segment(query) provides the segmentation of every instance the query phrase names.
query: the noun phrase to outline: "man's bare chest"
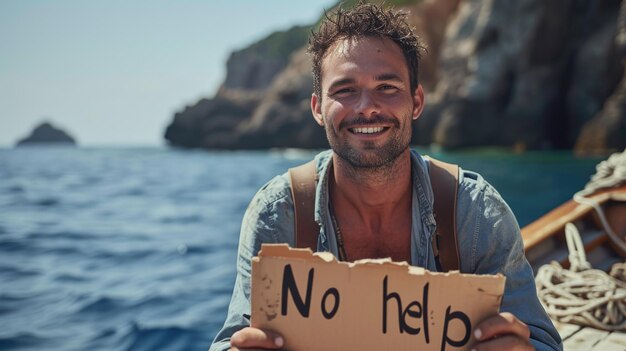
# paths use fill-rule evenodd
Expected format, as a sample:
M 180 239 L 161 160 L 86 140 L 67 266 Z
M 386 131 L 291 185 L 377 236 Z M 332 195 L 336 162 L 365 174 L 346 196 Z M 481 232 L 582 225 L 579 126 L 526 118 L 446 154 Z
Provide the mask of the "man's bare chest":
M 352 261 L 369 258 L 385 258 L 390 257 L 394 261 L 405 261 L 410 262 L 410 226 L 401 229 L 397 228 L 394 230 L 385 230 L 374 232 L 365 228 L 356 226 L 342 233 L 344 247 L 348 260 Z

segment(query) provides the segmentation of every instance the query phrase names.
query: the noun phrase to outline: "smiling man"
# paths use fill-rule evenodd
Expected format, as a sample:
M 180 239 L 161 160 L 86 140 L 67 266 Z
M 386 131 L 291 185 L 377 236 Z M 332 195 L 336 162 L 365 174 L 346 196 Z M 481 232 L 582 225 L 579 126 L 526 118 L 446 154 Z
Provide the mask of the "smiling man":
M 403 261 L 435 271 L 439 268 L 430 242 L 436 226 L 433 210 L 433 195 L 428 160 L 410 149 L 412 121 L 418 119 L 424 107 L 423 89 L 416 78 L 421 44 L 406 21 L 406 15 L 369 4 L 362 4 L 349 11 L 339 10 L 324 22 L 317 33 L 311 35 L 309 51 L 313 57 L 314 92 L 311 98 L 312 113 L 318 124 L 324 126 L 331 149 L 315 156 L 315 167 L 319 180 L 316 186 L 315 219 L 320 227 L 316 246 L 318 251 L 330 251 L 342 260 L 391 257 L 395 261 Z M 557 350 L 562 348 L 559 336 L 537 299 L 532 271 L 524 256 L 519 227 L 509 208 L 497 192 L 479 174 L 461 169 L 458 187 L 456 221 L 461 271 L 465 273 L 507 275 L 506 287 L 500 314 L 492 316 L 477 326 L 473 333 L 479 341 L 475 350 Z M 247 210 L 242 224 L 237 267 L 238 272 L 226 323 L 216 337 L 210 350 L 257 348 L 278 349 L 285 343 L 281 335 L 249 327 L 251 258 L 257 254 L 262 243 L 287 243 L 295 247 L 294 208 L 288 173 L 273 179 L 256 194 Z

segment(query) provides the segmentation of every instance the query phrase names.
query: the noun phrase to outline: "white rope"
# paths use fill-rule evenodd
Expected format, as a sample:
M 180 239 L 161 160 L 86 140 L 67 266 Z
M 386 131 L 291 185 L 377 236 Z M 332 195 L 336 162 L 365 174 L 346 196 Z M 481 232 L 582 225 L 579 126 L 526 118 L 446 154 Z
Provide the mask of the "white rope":
M 570 263 L 570 270 L 576 272 L 591 269 L 591 265 L 586 259 L 585 249 L 580 236 L 576 227 L 576 226 L 571 223 L 567 223 L 565 229 L 566 240 L 568 248 L 569 254 L 568 258 Z
M 626 263 L 615 264 L 609 274 L 591 267 L 586 258 L 585 249 L 578 230 L 575 225 L 568 223 L 565 228 L 566 239 L 569 252 L 570 270 L 563 269 L 557 261 L 541 267 L 536 276 L 538 295 L 547 312 L 553 319 L 568 323 L 572 323 L 612 331 L 626 331 Z M 615 234 L 609 224 L 599 203 L 588 197 L 601 189 L 615 187 L 626 182 L 626 149 L 624 152 L 614 154 L 596 166 L 597 171 L 583 189 L 574 195 L 574 201 L 594 208 L 605 231 L 613 243 L 626 252 L 626 242 Z
M 566 236 L 571 266 L 569 270 L 563 269 L 557 261 L 541 267 L 537 273 L 536 280 L 538 295 L 547 312 L 553 319 L 568 323 L 578 324 L 611 331 L 626 331 L 626 263 L 615 264 L 610 275 L 600 270 L 592 269 L 586 258 L 581 238 L 577 228 L 569 222 L 566 227 Z
M 584 196 L 590 195 L 601 189 L 615 187 L 626 181 L 626 149 L 622 152 L 613 154 L 606 160 L 599 163 L 596 167 L 596 173 L 591 178 L 589 182 L 585 185 L 584 189 L 578 192 L 577 195 Z
M 621 153 L 615 153 L 606 160 L 599 163 L 596 167 L 596 172 L 582 190 L 574 194 L 573 198 L 576 202 L 590 206 L 594 208 L 603 227 L 612 242 L 619 247 L 622 251 L 626 253 L 626 238 L 621 238 L 614 232 L 609 224 L 603 211 L 598 203 L 594 200 L 586 197 L 601 189 L 616 187 L 626 182 L 626 149 Z

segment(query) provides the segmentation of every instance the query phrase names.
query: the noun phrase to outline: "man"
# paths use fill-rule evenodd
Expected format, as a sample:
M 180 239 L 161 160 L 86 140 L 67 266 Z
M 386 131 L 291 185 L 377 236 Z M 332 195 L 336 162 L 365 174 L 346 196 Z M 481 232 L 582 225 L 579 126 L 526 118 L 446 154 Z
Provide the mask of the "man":
M 316 167 L 320 179 L 317 186 L 315 217 L 321 228 L 318 240 L 318 251 L 329 251 L 343 260 L 390 257 L 395 261 L 404 261 L 436 271 L 431 241 L 435 226 L 432 189 L 428 173 L 429 161 L 410 149 L 411 123 L 420 116 L 424 106 L 423 90 L 417 81 L 420 43 L 405 20 L 405 15 L 367 4 L 362 4 L 349 11 L 339 10 L 311 36 L 309 51 L 313 55 L 314 91 L 310 101 L 313 115 L 318 124 L 324 126 L 331 149 L 316 156 Z M 550 350 L 562 348 L 560 338 L 538 301 L 531 268 L 525 258 L 518 225 L 509 208 L 495 190 L 475 172 L 460 171 L 456 218 L 462 272 L 480 274 L 503 273 L 508 277 L 500 314 L 487 319 L 476 327 L 474 334 L 479 341 L 475 350 Z M 281 335 L 249 327 L 251 258 L 258 253 L 262 243 L 287 243 L 294 246 L 294 212 L 288 175 L 284 174 L 273 179 L 260 190 L 251 202 L 242 224 L 237 266 L 238 272 L 227 319 L 210 350 L 258 348 L 278 349 L 285 343 Z

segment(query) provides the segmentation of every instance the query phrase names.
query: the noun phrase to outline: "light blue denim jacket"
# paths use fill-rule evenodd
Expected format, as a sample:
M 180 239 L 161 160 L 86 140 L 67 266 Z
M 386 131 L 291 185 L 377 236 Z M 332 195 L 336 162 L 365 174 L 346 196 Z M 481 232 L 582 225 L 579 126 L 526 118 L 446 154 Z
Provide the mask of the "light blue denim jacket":
M 502 312 L 509 311 L 529 325 L 533 345 L 538 350 L 562 350 L 561 339 L 538 300 L 532 270 L 524 255 L 522 241 L 518 224 L 511 210 L 495 189 L 476 173 L 462 170 L 460 175 L 456 218 L 461 264 L 461 272 L 479 274 L 503 274 L 507 277 L 505 292 L 501 307 Z M 251 258 L 259 252 L 262 243 L 287 243 L 294 247 L 294 214 L 289 175 L 285 173 L 274 178 L 259 190 L 250 203 L 242 223 L 238 253 L 236 281 L 226 321 L 210 348 L 211 351 L 228 350 L 230 337 L 233 333 L 249 325 L 250 297 Z M 433 197 L 428 170 L 429 165 L 427 160 L 413 150 L 412 155 L 413 198 L 412 202 L 413 212 L 411 238 L 411 264 L 436 271 L 431 242 L 431 237 L 436 227 L 433 212 Z M 332 151 L 325 151 L 316 156 L 317 171 L 320 176 L 316 191 L 315 218 L 321 227 L 318 242 L 318 251 L 329 251 L 338 256 L 336 240 L 328 210 L 328 192 L 329 168 L 332 158 Z

